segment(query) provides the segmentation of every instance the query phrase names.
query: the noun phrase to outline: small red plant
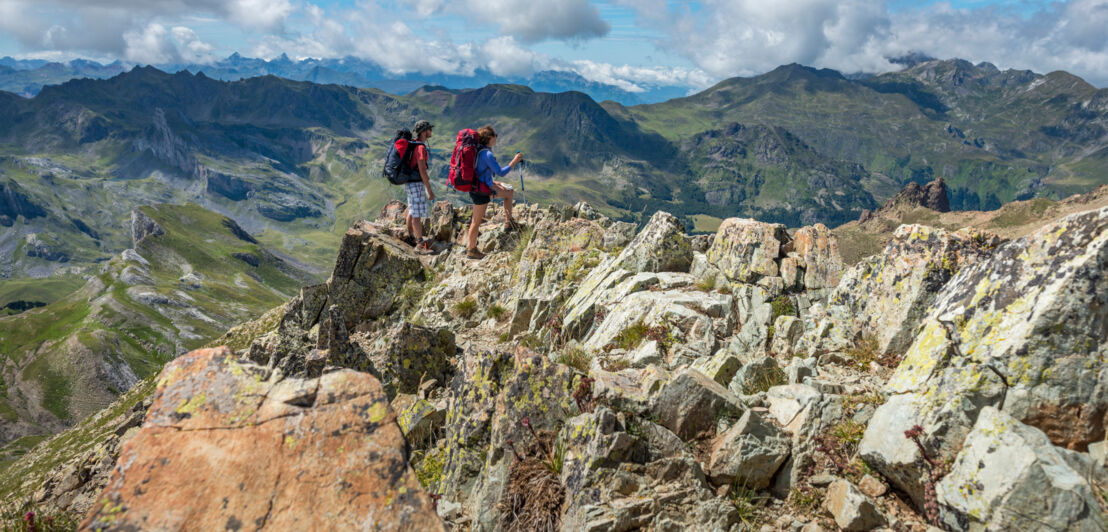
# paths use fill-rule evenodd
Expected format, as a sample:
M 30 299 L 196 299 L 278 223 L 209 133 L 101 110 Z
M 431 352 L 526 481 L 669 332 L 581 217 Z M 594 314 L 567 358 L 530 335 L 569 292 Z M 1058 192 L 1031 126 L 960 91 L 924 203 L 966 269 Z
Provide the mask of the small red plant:
M 944 464 L 937 460 L 930 457 L 920 439 L 923 433 L 923 428 L 919 425 L 915 425 L 905 432 L 905 437 L 913 441 L 919 450 L 922 457 L 928 465 L 928 473 L 927 478 L 923 480 L 924 500 L 924 512 L 927 519 L 932 525 L 939 525 L 939 507 L 935 487 L 937 483 L 946 473 Z
M 574 392 L 573 397 L 580 411 L 584 413 L 591 413 L 595 410 L 596 400 L 592 393 L 592 384 L 595 380 L 588 377 L 582 378 Z

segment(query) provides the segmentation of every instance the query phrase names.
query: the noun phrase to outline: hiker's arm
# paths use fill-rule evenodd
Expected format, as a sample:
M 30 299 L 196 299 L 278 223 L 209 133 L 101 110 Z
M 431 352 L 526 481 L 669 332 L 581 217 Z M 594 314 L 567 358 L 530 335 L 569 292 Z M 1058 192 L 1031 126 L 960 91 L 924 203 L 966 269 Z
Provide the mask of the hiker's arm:
M 423 158 L 417 159 L 417 165 L 421 179 L 425 187 L 429 202 L 430 201 L 435 201 L 435 196 L 431 187 L 428 173 L 427 160 Z

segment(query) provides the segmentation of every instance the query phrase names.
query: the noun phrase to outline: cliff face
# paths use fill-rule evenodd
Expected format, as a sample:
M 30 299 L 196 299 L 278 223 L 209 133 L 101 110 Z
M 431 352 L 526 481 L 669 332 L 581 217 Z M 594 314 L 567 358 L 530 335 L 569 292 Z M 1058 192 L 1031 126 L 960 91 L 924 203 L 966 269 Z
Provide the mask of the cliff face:
M 458 243 L 470 213 L 436 204 L 430 226 L 439 254 L 419 257 L 394 237 L 403 232 L 404 206 L 390 203 L 375 222 L 360 222 L 345 233 L 331 278 L 216 341 L 230 349 L 191 353 L 170 364 L 150 386 L 143 424 L 97 447 L 117 465 L 77 479 L 59 478 L 18 494 L 73 511 L 87 512 L 94 492 L 106 486 L 86 525 L 114 529 L 142 523 L 181 524 L 173 497 L 194 492 L 217 506 L 195 506 L 212 525 L 248 519 L 261 527 L 300 526 L 325 513 L 356 526 L 372 521 L 385 528 L 507 530 L 743 529 L 757 523 L 782 528 L 816 525 L 856 530 L 883 525 L 921 531 L 931 524 L 952 529 L 1049 527 L 1084 529 L 1105 522 L 1099 494 L 1108 480 L 1103 464 L 1107 320 L 1108 207 L 1077 214 L 1020 239 L 1005 241 L 987 233 L 904 226 L 882 253 L 850 268 L 839 257 L 837 238 L 822 224 L 794 231 L 752 220 L 726 219 L 715 236 L 689 237 L 676 217 L 657 212 L 641 230 L 598 216 L 589 206 L 518 209 L 523 231 L 509 231 L 496 210 L 480 237 L 484 261 L 466 260 Z M 907 506 L 888 484 L 911 496 Z M 24 460 L 63 460 L 40 453 Z

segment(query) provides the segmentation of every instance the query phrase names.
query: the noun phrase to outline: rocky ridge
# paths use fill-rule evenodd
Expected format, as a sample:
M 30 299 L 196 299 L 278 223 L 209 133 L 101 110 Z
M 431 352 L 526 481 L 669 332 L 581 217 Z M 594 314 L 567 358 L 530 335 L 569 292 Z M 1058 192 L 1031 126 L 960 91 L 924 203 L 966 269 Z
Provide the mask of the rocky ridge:
M 354 522 L 414 529 L 520 530 L 533 528 L 575 530 L 899 529 L 1097 529 L 1105 524 L 1107 472 L 1092 452 L 1104 439 L 1106 315 L 1104 270 L 1108 263 L 1108 207 L 1073 215 L 1020 239 L 1005 241 L 986 233 L 903 226 L 882 253 L 850 268 L 842 263 L 835 235 L 819 224 L 789 233 L 780 225 L 730 218 L 710 237 L 690 237 L 676 218 L 659 211 L 640 231 L 598 215 L 588 206 L 518 209 L 524 231 L 508 231 L 496 210 L 480 238 L 484 261 L 467 261 L 457 250 L 470 212 L 439 203 L 429 225 L 439 254 L 420 257 L 398 241 L 405 213 L 403 204 L 388 204 L 375 222 L 360 222 L 345 233 L 332 276 L 259 319 L 233 329 L 217 342 L 232 350 L 194 352 L 163 370 L 141 428 L 124 429 L 111 452 L 121 454 L 109 478 L 59 479 L 33 495 L 37 503 L 90 514 L 85 526 L 104 530 L 181 523 L 170 498 L 206 488 L 232 496 L 232 482 L 253 482 L 249 497 L 212 511 L 221 526 L 249 519 L 258 527 L 300 523 L 325 509 Z M 288 476 L 291 460 L 298 474 L 326 480 L 311 488 Z M 167 490 L 125 490 L 150 475 Z M 235 448 L 220 459 L 179 449 Z M 94 504 L 72 492 L 107 486 Z M 263 453 L 289 457 L 260 464 L 241 458 Z M 164 433 L 182 445 L 146 444 Z M 219 464 L 220 479 L 201 473 Z M 134 464 L 153 464 L 141 474 Z

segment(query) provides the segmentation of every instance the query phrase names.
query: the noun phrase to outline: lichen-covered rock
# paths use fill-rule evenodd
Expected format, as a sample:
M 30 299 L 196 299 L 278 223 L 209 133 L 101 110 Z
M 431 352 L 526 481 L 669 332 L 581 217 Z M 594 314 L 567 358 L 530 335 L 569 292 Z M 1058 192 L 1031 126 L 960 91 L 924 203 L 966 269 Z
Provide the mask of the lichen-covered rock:
M 620 254 L 615 261 L 615 267 L 625 269 L 632 272 L 688 272 L 693 258 L 693 252 L 689 239 L 680 221 L 669 213 L 658 211 Z
M 428 328 L 405 321 L 398 324 L 384 334 L 378 336 L 358 335 L 356 340 L 365 353 L 366 367 L 356 368 L 373 373 L 380 379 L 390 397 L 398 393 L 416 393 L 423 382 L 434 380 L 444 386 L 453 377 L 454 369 L 452 362 L 456 355 L 455 334 L 449 328 Z
M 732 329 L 734 321 L 732 296 L 728 294 L 676 290 L 662 291 L 643 290 L 632 293 L 615 301 L 609 309 L 606 317 L 583 342 L 585 348 L 594 351 L 600 351 L 624 337 L 629 328 L 644 327 L 657 330 L 654 340 L 664 342 L 666 362 L 671 368 L 714 353 L 718 344 L 717 332 Z M 693 279 L 686 274 L 668 274 L 686 277 L 683 282 L 691 284 Z M 639 345 L 625 346 L 634 350 Z
M 703 358 L 694 363 L 692 367 L 722 385 L 726 386 L 730 383 L 734 376 L 743 366 L 742 360 L 736 354 L 725 348 L 718 350 L 711 358 Z
M 430 231 L 429 236 L 435 240 L 442 242 L 450 242 L 454 239 L 456 215 L 453 205 L 448 201 L 439 201 L 433 205 L 430 220 Z
M 635 236 L 635 225 L 627 222 L 615 221 L 611 226 L 607 228 L 602 238 L 602 248 L 609 251 L 627 246 Z
M 730 218 L 723 221 L 707 254 L 709 261 L 715 265 L 730 279 L 735 281 L 753 283 L 766 276 L 775 277 L 779 275 L 778 259 L 782 253 L 782 246 L 790 241 L 784 225 L 759 222 L 751 219 Z
M 492 529 L 501 517 L 497 504 L 503 497 L 513 456 L 508 446 L 509 440 L 524 446 L 533 440 L 532 432 L 521 422 L 526 418 L 533 429 L 539 432 L 558 433 L 563 423 L 577 411 L 572 396 L 580 377 L 568 367 L 553 363 L 544 357 L 525 351 L 514 354 L 496 351 L 477 353 L 467 357 L 461 371 L 454 379 L 447 394 L 447 410 L 446 433 L 443 439 L 444 460 L 442 479 L 435 488 L 448 501 L 458 502 L 473 519 L 477 529 Z
M 771 387 L 786 383 L 786 377 L 775 359 L 767 356 L 758 356 L 741 367 L 736 373 L 728 385 L 728 389 L 738 395 L 748 395 L 769 390 Z
M 837 239 L 826 226 L 818 223 L 812 226 L 806 226 L 799 229 L 793 234 L 792 249 L 800 257 L 800 263 L 803 267 L 803 280 L 802 285 L 809 290 L 833 289 L 838 285 L 845 266 L 839 252 Z
M 404 441 L 382 389 L 374 377 L 347 370 L 330 373 L 315 379 L 281 379 L 264 368 L 237 361 L 226 348 L 196 351 L 171 362 L 162 372 L 152 405 L 140 432 L 124 444 L 112 478 L 82 528 L 99 530 L 168 529 L 190 528 L 212 530 L 246 526 L 278 530 L 311 528 L 319 523 L 321 509 L 326 509 L 327 527 L 358 529 L 372 526 L 380 530 L 444 530 L 430 500 L 408 467 Z
M 861 492 L 848 481 L 843 479 L 838 479 L 830 484 L 824 498 L 823 506 L 834 518 L 836 523 L 843 531 L 867 531 L 882 525 L 886 522 L 871 500 Z
M 920 485 L 923 473 L 915 446 L 897 435 L 915 425 L 923 427 L 922 439 L 935 457 L 952 460 L 983 407 L 992 405 L 1027 424 L 1042 429 L 1055 445 L 1083 451 L 1089 443 L 1103 439 L 1108 413 L 1108 367 L 1104 363 L 1108 351 L 1108 209 L 1074 215 L 997 249 L 992 259 L 963 268 L 939 295 L 922 329 L 885 388 L 893 397 L 876 411 L 859 449 L 867 461 L 921 504 Z
M 739 398 L 718 383 L 712 380 L 698 371 L 689 369 L 677 374 L 671 381 L 667 383 L 657 398 L 653 410 L 659 424 L 669 429 L 683 439 L 689 439 L 715 427 L 718 419 L 723 416 L 738 417 L 745 409 Z
M 1095 483 L 1108 483 L 1108 473 L 1095 467 L 1088 455 L 1058 448 L 1039 430 L 1025 425 L 993 407 L 986 407 L 982 411 L 952 469 L 936 487 L 945 525 L 952 530 L 986 529 L 991 530 L 1049 530 L 1100 531 L 1108 524 L 1108 517 L 1097 499 Z
M 991 249 L 966 233 L 951 233 L 944 230 L 918 225 L 903 225 L 898 228 L 882 254 L 867 258 L 846 272 L 830 297 L 829 309 L 841 322 L 852 325 L 853 333 L 847 336 L 871 336 L 877 341 L 879 352 L 901 354 L 909 347 L 928 309 L 951 278 L 966 266 L 979 262 L 991 255 Z
M 804 332 L 804 327 L 802 322 L 794 316 L 782 315 L 777 318 L 773 324 L 774 332 L 770 350 L 774 354 L 780 356 L 791 356 L 798 351 L 798 344 Z
M 789 454 L 789 439 L 787 434 L 752 410 L 747 410 L 736 423 L 714 441 L 708 465 L 708 472 L 713 482 L 718 485 L 727 485 L 737 483 L 748 488 L 761 490 L 768 487 L 772 478 Z

